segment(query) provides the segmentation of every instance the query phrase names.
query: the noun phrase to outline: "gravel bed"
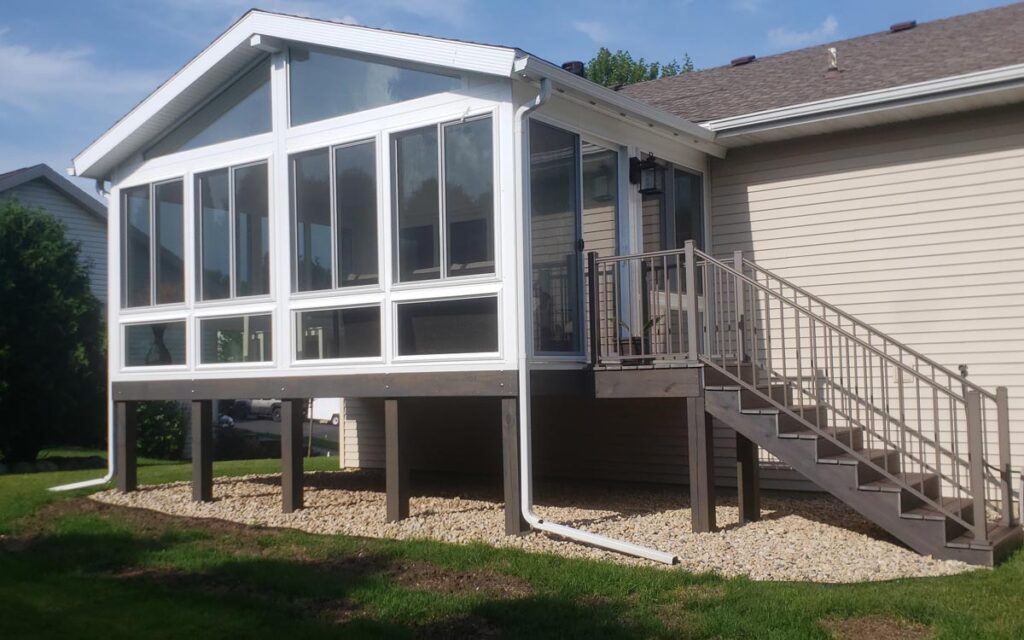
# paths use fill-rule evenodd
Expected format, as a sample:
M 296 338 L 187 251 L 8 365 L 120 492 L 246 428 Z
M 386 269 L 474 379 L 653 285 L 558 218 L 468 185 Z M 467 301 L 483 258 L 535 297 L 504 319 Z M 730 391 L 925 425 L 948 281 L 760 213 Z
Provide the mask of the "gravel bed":
M 538 513 L 549 520 L 670 552 L 680 557 L 678 567 L 691 572 L 712 572 L 725 576 L 746 576 L 754 580 L 806 581 L 840 583 L 948 575 L 976 569 L 968 564 L 925 557 L 901 546 L 881 530 L 830 496 L 811 494 L 769 494 L 762 497 L 762 521 L 739 527 L 735 497 L 719 496 L 717 514 L 718 532 L 694 534 L 690 526 L 690 511 L 685 487 L 650 485 L 561 482 L 556 485 L 539 485 L 535 491 Z M 305 509 L 292 514 L 281 514 L 280 475 L 266 475 L 216 479 L 213 503 L 193 503 L 188 482 L 143 487 L 131 495 L 108 491 L 92 495 L 93 499 L 115 505 L 144 508 L 179 516 L 221 519 L 253 525 L 296 528 L 313 533 L 400 539 L 425 538 L 454 543 L 481 542 L 495 546 L 639 565 L 665 566 L 532 532 L 522 536 L 505 537 L 500 488 L 497 483 L 452 476 L 415 481 L 408 520 L 386 524 L 383 476 L 377 472 L 341 472 L 306 473 Z

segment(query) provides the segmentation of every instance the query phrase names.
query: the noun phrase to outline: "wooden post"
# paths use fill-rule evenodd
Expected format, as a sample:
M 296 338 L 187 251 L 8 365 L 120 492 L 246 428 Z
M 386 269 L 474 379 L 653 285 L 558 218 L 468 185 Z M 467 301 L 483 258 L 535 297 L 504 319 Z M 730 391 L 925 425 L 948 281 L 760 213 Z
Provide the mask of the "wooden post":
M 984 461 L 983 455 L 984 449 L 984 434 L 982 428 L 981 403 L 980 394 L 976 391 L 968 391 L 966 398 L 967 428 L 968 434 L 968 455 L 970 482 L 970 489 L 973 495 L 973 520 L 974 537 L 977 542 L 987 542 L 987 520 L 985 504 L 986 495 Z
M 388 522 L 396 522 L 409 517 L 409 471 L 406 453 L 402 450 L 404 446 L 404 440 L 398 410 L 398 399 L 390 398 L 385 400 L 384 406 L 385 420 L 385 438 L 386 510 L 386 518 Z
M 690 493 L 692 520 L 692 528 L 694 532 L 710 532 L 716 529 L 715 495 L 713 473 L 712 430 L 711 417 L 705 413 L 705 404 L 703 396 L 686 398 L 689 459 Z
M 133 402 L 115 402 L 115 453 L 116 489 L 123 493 L 135 491 L 137 487 L 137 404 Z
M 191 403 L 191 442 L 192 464 L 192 495 L 193 501 L 202 502 L 212 501 L 212 461 L 213 457 L 212 428 L 212 400 L 196 400 Z
M 520 457 L 519 444 L 518 401 L 516 397 L 501 398 L 501 423 L 503 446 L 503 470 L 505 513 L 505 529 L 506 535 L 516 535 L 528 531 L 528 525 L 522 515 L 522 498 L 520 480 Z
M 1012 472 L 1010 448 L 1009 414 L 1008 403 L 1008 392 L 1006 387 L 996 387 L 996 401 L 999 455 L 1002 509 L 1002 522 L 1004 526 L 1010 527 L 1017 524 L 1017 517 L 1015 512 L 1012 483 Z
M 592 365 L 597 366 L 600 362 L 600 332 L 598 300 L 599 294 L 597 267 L 597 252 L 591 251 L 587 255 L 588 308 L 590 340 L 590 360 Z
M 758 448 L 756 444 L 736 431 L 737 500 L 739 509 L 739 524 L 745 524 L 760 520 L 759 473 Z
M 302 434 L 303 429 L 302 416 L 303 399 L 283 399 L 281 406 L 281 451 L 282 473 L 283 513 L 290 513 L 303 508 L 303 457 Z

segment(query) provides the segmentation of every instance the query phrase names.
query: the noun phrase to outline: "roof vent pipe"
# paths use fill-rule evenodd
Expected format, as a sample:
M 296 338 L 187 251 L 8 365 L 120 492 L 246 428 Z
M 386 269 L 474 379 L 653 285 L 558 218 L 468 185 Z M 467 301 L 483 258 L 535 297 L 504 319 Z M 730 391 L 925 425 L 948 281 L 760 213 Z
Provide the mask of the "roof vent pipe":
M 828 47 L 828 71 L 839 71 L 838 55 L 838 51 L 836 47 Z
M 908 30 L 915 28 L 917 24 L 916 20 L 910 20 L 893 24 L 889 28 L 889 33 L 895 33 Z
M 749 55 L 745 56 L 739 57 L 730 61 L 730 66 L 739 66 L 747 64 L 756 60 L 756 55 Z
M 585 77 L 585 70 L 584 63 L 580 61 L 568 61 L 561 65 L 562 69 L 580 77 Z

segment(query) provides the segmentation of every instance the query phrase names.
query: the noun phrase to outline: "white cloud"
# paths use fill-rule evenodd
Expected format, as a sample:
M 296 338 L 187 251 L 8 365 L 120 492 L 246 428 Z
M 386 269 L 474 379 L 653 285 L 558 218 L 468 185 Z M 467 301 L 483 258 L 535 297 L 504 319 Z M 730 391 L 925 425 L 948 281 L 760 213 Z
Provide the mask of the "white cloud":
M 826 40 L 837 33 L 838 21 L 832 16 L 827 16 L 821 25 L 814 29 L 807 31 L 796 31 L 785 28 L 779 28 L 771 29 L 768 33 L 768 38 L 772 45 L 779 47 L 798 47 Z
M 596 43 L 606 43 L 610 38 L 610 33 L 609 29 L 599 22 L 593 21 L 574 21 L 572 24 L 573 28 L 587 36 Z

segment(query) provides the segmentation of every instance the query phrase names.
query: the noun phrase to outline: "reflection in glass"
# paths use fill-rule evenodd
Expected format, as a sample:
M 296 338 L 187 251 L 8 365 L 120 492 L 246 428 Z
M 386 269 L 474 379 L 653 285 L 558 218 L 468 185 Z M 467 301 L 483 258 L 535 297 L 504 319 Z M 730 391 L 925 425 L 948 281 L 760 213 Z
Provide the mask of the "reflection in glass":
M 200 320 L 200 360 L 202 364 L 219 363 L 256 362 L 271 361 L 272 355 L 271 315 L 268 314 L 225 318 L 210 318 Z
M 465 353 L 492 353 L 498 351 L 497 298 L 479 298 L 409 303 L 399 304 L 397 308 L 398 354 L 402 356 Z
M 199 175 L 196 179 L 196 184 L 200 255 L 200 300 L 222 299 L 231 297 L 230 280 L 230 214 L 229 173 L 227 168 Z
M 579 328 L 579 300 L 580 256 L 578 248 L 578 192 L 577 159 L 578 139 L 576 135 L 535 121 L 530 121 L 531 240 L 534 317 L 534 347 L 537 352 L 576 353 L 581 351 Z
M 268 57 L 242 76 L 235 82 L 175 128 L 146 152 L 146 159 L 254 135 L 271 131 L 270 61 Z
M 267 163 L 238 167 L 234 172 L 235 252 L 236 296 L 269 295 L 269 235 Z
M 329 153 L 327 149 L 315 151 L 293 156 L 291 169 L 293 190 L 295 273 L 295 291 L 305 291 L 327 289 L 332 287 L 331 214 Z
M 158 184 L 154 187 L 155 207 L 155 256 L 156 304 L 184 302 L 183 182 L 179 181 Z
M 167 322 L 125 326 L 125 364 L 130 367 L 139 366 L 185 365 L 185 322 Z
M 303 49 L 294 47 L 289 50 L 290 55 L 289 76 L 291 125 L 293 126 L 457 89 L 462 85 L 458 77 L 423 71 L 345 53 Z
M 703 250 L 704 245 L 702 175 L 676 169 L 674 173 L 675 231 L 675 247 L 682 248 L 686 240 L 693 240 L 696 247 Z
M 340 287 L 378 284 L 376 158 L 375 145 L 373 141 L 336 148 L 335 153 L 335 176 L 337 211 L 338 283 Z
M 440 278 L 438 163 L 438 149 L 437 128 L 432 126 L 396 135 L 394 139 L 395 151 L 395 204 L 398 234 L 397 270 L 400 282 Z
M 307 311 L 297 312 L 297 348 L 296 359 L 302 360 L 368 357 L 379 357 L 381 353 L 381 340 L 380 311 L 379 307 L 358 307 L 352 308 Z
M 122 300 L 125 307 L 145 306 L 151 304 L 150 259 L 150 212 L 149 189 L 148 185 L 124 190 L 122 194 Z
M 445 216 L 447 231 L 448 274 L 454 276 L 494 272 L 492 121 L 489 117 L 444 126 Z

